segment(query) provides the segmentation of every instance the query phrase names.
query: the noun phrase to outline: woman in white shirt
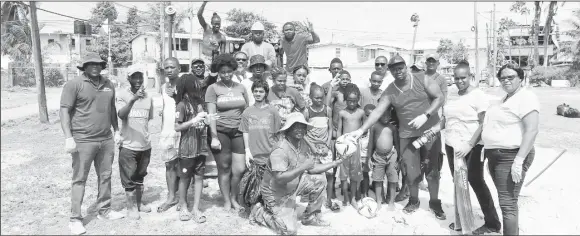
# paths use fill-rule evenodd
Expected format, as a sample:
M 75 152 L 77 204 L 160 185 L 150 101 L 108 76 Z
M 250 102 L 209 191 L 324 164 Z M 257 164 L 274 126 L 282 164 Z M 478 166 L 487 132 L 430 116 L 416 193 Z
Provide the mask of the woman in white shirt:
M 468 61 L 462 61 L 455 67 L 454 74 L 455 83 L 458 89 L 459 98 L 454 100 L 449 100 L 445 106 L 444 110 L 446 121 L 444 133 L 445 139 L 445 147 L 452 176 L 455 168 L 467 170 L 467 178 L 475 193 L 484 215 L 485 224 L 472 232 L 469 231 L 474 229 L 462 224 L 461 226 L 453 223 L 449 226 L 452 230 L 461 231 L 460 226 L 467 227 L 462 230 L 477 235 L 493 232 L 499 232 L 501 225 L 493 200 L 491 193 L 484 179 L 483 170 L 483 163 L 480 158 L 483 147 L 482 142 L 479 140 L 481 132 L 481 126 L 487 108 L 489 104 L 489 98 L 483 91 L 475 87 L 469 85 L 472 78 Z M 455 206 L 457 209 L 457 204 L 472 204 L 469 202 L 461 202 L 461 197 L 459 197 Z
M 534 144 L 539 128 L 539 117 L 540 105 L 537 96 L 531 91 L 523 87 L 524 71 L 516 65 L 507 64 L 500 68 L 497 75 L 503 90 L 508 94 L 500 100 L 491 104 L 487 111 L 483 125 L 482 139 L 485 145 L 485 156 L 489 159 L 488 164 L 491 176 L 497 189 L 499 202 L 503 217 L 503 235 L 519 235 L 518 210 L 518 198 L 527 171 L 533 161 L 535 155 Z

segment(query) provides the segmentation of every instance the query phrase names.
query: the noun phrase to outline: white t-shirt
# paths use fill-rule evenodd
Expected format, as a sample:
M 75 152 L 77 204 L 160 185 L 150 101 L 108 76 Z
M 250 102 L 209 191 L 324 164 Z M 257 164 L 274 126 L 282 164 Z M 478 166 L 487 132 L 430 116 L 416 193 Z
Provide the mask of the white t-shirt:
M 540 104 L 536 95 L 526 88 L 522 88 L 504 103 L 506 96 L 502 97 L 502 99 L 498 101 L 493 101 L 487 110 L 483 125 L 482 139 L 486 149 L 515 149 L 520 147 L 522 141 L 524 126 L 522 119 L 528 114 L 534 110 L 540 112 Z
M 469 142 L 472 138 L 479 126 L 479 121 L 478 114 L 485 111 L 489 105 L 489 96 L 485 94 L 482 90 L 476 88 L 467 94 L 459 96 L 458 99 L 447 101 L 444 107 L 446 121 L 444 133 L 445 137 L 445 144 L 453 147 L 457 147 L 463 143 Z M 478 144 L 482 144 L 481 140 Z

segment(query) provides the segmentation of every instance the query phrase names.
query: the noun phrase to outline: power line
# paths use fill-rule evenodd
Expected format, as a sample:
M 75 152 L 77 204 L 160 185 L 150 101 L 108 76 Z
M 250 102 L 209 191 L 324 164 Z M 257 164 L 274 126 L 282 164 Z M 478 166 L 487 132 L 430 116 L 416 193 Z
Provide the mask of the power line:
M 88 20 L 79 18 L 71 16 L 66 15 L 59 13 L 51 11 L 41 8 L 38 8 L 37 6 L 37 10 L 45 11 L 46 12 L 61 16 L 74 19 L 83 21 L 88 22 L 90 21 Z M 23 4 L 30 7 L 28 4 L 24 3 L 21 4 Z

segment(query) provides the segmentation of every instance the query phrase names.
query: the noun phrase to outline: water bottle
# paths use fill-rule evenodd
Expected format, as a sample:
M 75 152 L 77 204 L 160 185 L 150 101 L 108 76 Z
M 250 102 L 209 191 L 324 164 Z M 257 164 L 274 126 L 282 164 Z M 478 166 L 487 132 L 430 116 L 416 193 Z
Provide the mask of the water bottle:
M 434 140 L 437 134 L 431 130 L 427 130 L 418 138 L 414 141 L 413 141 L 412 145 L 417 149 L 429 142 L 430 142 Z

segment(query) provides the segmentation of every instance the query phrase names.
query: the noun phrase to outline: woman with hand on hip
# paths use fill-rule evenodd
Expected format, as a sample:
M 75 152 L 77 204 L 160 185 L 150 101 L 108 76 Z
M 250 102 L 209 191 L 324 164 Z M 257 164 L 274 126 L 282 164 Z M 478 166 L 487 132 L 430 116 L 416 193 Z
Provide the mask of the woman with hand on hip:
M 480 158 L 483 147 L 480 137 L 481 133 L 481 125 L 489 104 L 489 98 L 483 91 L 469 84 L 472 78 L 468 61 L 460 61 L 454 70 L 454 77 L 459 97 L 454 100 L 448 100 L 444 110 L 444 116 L 446 117 L 444 133 L 445 137 L 445 147 L 452 175 L 456 178 L 466 175 L 469 183 L 473 189 L 484 215 L 485 224 L 474 231 L 473 220 L 469 219 L 473 216 L 471 210 L 471 202 L 469 198 L 469 191 L 466 184 L 457 184 L 460 191 L 455 192 L 456 202 L 455 206 L 456 212 L 456 222 L 449 225 L 452 230 L 479 235 L 484 233 L 499 232 L 501 226 L 490 191 L 484 179 L 483 170 L 484 166 Z
M 539 118 L 540 104 L 538 98 L 533 92 L 522 86 L 524 78 L 524 71 L 516 65 L 508 64 L 500 68 L 497 75 L 503 89 L 507 94 L 501 100 L 491 104 L 487 110 L 483 125 L 482 139 L 485 145 L 485 155 L 489 160 L 488 165 L 491 176 L 497 189 L 499 202 L 503 218 L 503 235 L 519 235 L 518 210 L 518 203 L 519 193 L 522 187 L 526 173 L 533 161 L 535 155 L 534 142 L 539 131 Z

